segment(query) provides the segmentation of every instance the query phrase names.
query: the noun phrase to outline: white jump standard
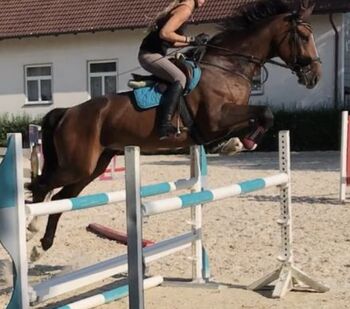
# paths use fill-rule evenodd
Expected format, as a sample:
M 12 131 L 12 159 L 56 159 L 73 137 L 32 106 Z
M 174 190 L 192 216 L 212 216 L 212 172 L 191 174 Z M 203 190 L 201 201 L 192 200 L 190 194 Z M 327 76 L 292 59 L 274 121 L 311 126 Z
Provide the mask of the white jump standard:
M 252 180 L 210 190 L 204 190 L 190 194 L 186 194 L 171 198 L 156 201 L 141 203 L 139 192 L 140 184 L 140 168 L 139 163 L 140 149 L 137 147 L 127 147 L 125 151 L 126 158 L 126 174 L 129 181 L 126 183 L 127 203 L 128 214 L 132 216 L 128 218 L 128 232 L 133 230 L 133 238 L 129 238 L 128 246 L 130 250 L 129 254 L 139 259 L 129 259 L 129 269 L 132 268 L 139 271 L 134 273 L 132 278 L 129 278 L 129 284 L 130 292 L 133 288 L 134 298 L 136 300 L 130 308 L 143 308 L 143 302 L 142 293 L 140 286 L 142 282 L 142 268 L 140 265 L 143 250 L 141 245 L 142 235 L 142 230 L 141 219 L 142 215 L 149 216 L 170 211 L 191 207 L 234 196 L 263 189 L 268 187 L 275 186 L 280 187 L 281 209 L 281 215 L 277 223 L 281 226 L 282 245 L 281 250 L 281 255 L 277 258 L 281 263 L 280 267 L 247 287 L 248 289 L 255 290 L 277 280 L 273 293 L 273 297 L 282 297 L 290 290 L 297 289 L 300 283 L 303 283 L 313 290 L 319 292 L 323 292 L 328 291 L 328 287 L 316 282 L 304 273 L 299 270 L 294 266 L 292 246 L 291 188 L 290 187 L 290 158 L 289 135 L 289 131 L 282 131 L 279 135 L 279 149 L 280 173 L 276 175 Z M 195 233 L 201 235 L 200 227 Z
M 341 140 L 340 163 L 340 194 L 339 198 L 341 203 L 344 203 L 346 200 L 346 194 L 347 188 L 350 184 L 350 132 L 349 111 L 343 111 L 341 115 L 342 115 L 341 133 Z

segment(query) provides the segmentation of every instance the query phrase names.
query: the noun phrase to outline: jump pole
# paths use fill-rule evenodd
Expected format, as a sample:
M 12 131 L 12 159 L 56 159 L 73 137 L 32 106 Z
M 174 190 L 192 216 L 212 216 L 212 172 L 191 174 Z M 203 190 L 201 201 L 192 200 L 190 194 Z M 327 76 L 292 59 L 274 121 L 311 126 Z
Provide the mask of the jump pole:
M 57 309 L 87 309 L 94 308 L 98 306 L 110 303 L 120 299 L 129 295 L 128 285 L 126 284 L 105 292 L 83 299 L 70 304 L 66 305 L 56 308 Z M 159 285 L 163 282 L 163 277 L 159 276 L 153 276 L 155 277 L 148 278 L 144 280 L 144 289 L 146 290 L 155 287 Z
M 126 233 L 119 231 L 113 229 L 102 225 L 97 223 L 92 223 L 87 226 L 87 230 L 93 233 L 107 238 L 107 239 L 116 241 L 124 245 L 127 245 L 128 238 Z M 154 244 L 155 242 L 150 240 L 142 239 L 142 246 L 145 247 L 149 246 Z
M 342 111 L 341 132 L 341 140 L 340 163 L 340 194 L 339 198 L 341 203 L 344 203 L 346 200 L 346 195 L 347 187 L 350 183 L 350 146 L 349 148 L 350 142 L 350 133 L 349 135 L 350 125 L 348 111 Z

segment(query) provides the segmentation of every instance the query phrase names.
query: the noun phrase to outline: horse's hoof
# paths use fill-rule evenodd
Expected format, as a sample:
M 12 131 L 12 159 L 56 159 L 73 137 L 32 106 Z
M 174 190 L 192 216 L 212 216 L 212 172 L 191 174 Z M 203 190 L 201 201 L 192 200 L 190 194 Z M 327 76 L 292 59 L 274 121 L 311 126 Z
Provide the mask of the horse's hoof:
M 27 219 L 27 230 L 33 233 L 36 233 L 40 231 L 40 226 L 39 228 L 41 221 L 40 223 L 39 217 L 28 216 Z
M 41 247 L 36 246 L 35 245 L 32 249 L 30 256 L 30 260 L 31 262 L 35 262 L 38 261 L 43 254 L 43 251 Z
M 46 251 L 51 248 L 51 247 L 53 243 L 53 241 L 45 239 L 46 238 L 42 238 L 40 241 L 43 250 Z
M 222 153 L 228 155 L 233 155 L 244 150 L 244 147 L 242 143 L 239 138 L 235 137 L 230 139 L 222 146 L 221 151 Z
M 6 287 L 11 286 L 13 282 L 13 273 L 12 262 L 9 260 L 1 260 L 0 263 L 0 285 Z
M 31 240 L 32 238 L 33 240 L 33 238 L 35 234 L 36 233 L 31 232 L 27 230 L 26 235 L 26 240 L 27 242 Z
M 252 140 L 248 138 L 244 138 L 242 142 L 245 150 L 252 151 L 256 149 L 257 148 L 257 144 Z

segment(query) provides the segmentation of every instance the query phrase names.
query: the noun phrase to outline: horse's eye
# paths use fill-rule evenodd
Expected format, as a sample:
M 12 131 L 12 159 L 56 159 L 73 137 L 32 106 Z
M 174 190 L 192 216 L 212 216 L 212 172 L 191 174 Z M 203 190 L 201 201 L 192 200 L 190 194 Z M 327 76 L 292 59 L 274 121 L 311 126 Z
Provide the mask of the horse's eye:
M 305 44 L 309 42 L 309 37 L 300 33 L 299 32 L 299 36 L 302 42 L 305 43 Z

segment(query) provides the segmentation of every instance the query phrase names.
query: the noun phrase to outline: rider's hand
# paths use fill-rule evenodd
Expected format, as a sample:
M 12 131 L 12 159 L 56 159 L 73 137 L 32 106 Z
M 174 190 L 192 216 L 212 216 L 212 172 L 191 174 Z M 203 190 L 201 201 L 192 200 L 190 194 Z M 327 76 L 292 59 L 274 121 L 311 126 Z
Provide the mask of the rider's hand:
M 195 46 L 199 46 L 206 45 L 208 43 L 209 39 L 209 35 L 205 33 L 202 33 L 194 37 L 190 37 L 189 44 L 190 45 Z

